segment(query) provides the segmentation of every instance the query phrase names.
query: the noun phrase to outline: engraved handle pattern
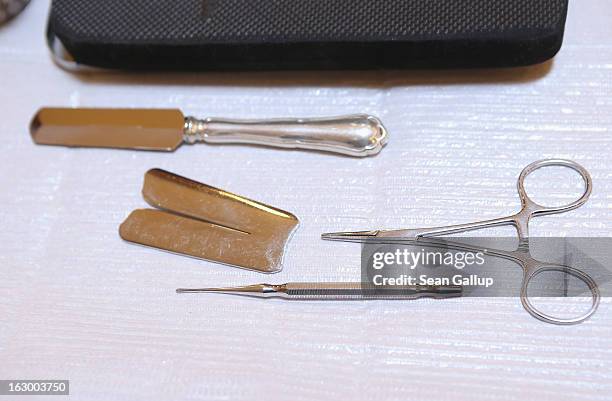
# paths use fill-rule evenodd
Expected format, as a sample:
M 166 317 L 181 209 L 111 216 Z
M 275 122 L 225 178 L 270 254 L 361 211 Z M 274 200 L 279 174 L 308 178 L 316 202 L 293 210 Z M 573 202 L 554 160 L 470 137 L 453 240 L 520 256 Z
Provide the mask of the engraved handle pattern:
M 386 129 L 378 118 L 367 115 L 352 115 L 338 117 L 306 119 L 248 120 L 230 120 L 210 118 L 199 120 L 188 116 L 185 121 L 185 142 L 190 143 L 202 142 L 217 144 L 252 144 L 272 147 L 314 150 L 336 153 L 357 157 L 365 157 L 378 154 L 386 143 L 388 138 Z

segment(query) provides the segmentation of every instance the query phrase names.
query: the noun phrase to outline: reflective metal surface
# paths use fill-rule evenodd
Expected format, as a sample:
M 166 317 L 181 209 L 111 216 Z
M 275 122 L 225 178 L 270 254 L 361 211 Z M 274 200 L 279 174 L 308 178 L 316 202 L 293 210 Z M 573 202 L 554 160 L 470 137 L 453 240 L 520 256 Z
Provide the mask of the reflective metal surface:
M 274 273 L 282 270 L 283 257 L 287 244 L 299 223 L 294 215 L 276 208 L 155 168 L 146 173 L 142 192 L 146 201 L 157 209 L 144 209 L 133 211 L 120 227 L 120 235 L 124 240 L 180 254 L 266 273 Z
M 57 145 L 73 147 L 101 147 L 148 150 L 172 151 L 182 143 L 183 135 L 184 116 L 179 110 L 167 109 L 132 109 L 42 108 L 34 117 L 30 126 L 30 133 L 35 143 L 46 145 Z
M 586 169 L 577 163 L 569 160 L 555 159 L 548 159 L 534 162 L 523 169 L 517 181 L 517 188 L 522 207 L 520 211 L 513 215 L 501 218 L 472 223 L 431 228 L 392 230 L 376 230 L 370 231 L 330 233 L 322 234 L 322 239 L 353 242 L 373 242 L 386 243 L 418 241 L 422 243 L 428 238 L 482 229 L 495 226 L 512 225 L 516 228 L 520 246 L 514 251 L 495 250 L 487 247 L 486 253 L 512 260 L 523 268 L 523 278 L 520 299 L 526 311 L 536 318 L 548 323 L 566 325 L 579 323 L 587 319 L 595 313 L 600 303 L 600 294 L 597 284 L 589 275 L 573 267 L 557 265 L 537 260 L 532 257 L 529 250 L 529 222 L 534 217 L 568 212 L 585 204 L 592 191 L 592 178 Z M 590 309 L 584 314 L 570 318 L 562 318 L 549 315 L 537 309 L 529 299 L 527 290 L 531 280 L 542 273 L 551 271 L 565 273 L 584 282 L 588 287 L 592 296 L 592 303 Z M 557 166 L 566 167 L 578 172 L 584 181 L 584 192 L 578 199 L 564 206 L 556 207 L 547 207 L 536 203 L 527 195 L 524 184 L 528 175 L 538 169 L 551 166 Z
M 65 46 L 60 38 L 48 31 L 47 36 L 47 44 L 50 51 L 52 59 L 57 66 L 69 72 L 77 73 L 82 72 L 100 72 L 107 71 L 109 70 L 101 67 L 96 67 L 79 63 Z
M 77 147 L 100 147 L 168 151 L 173 151 L 184 141 L 188 143 L 203 142 L 221 144 L 250 144 L 281 148 L 291 148 L 323 151 L 359 157 L 375 155 L 381 151 L 389 136 L 381 122 L 375 117 L 364 115 L 311 119 L 293 119 L 250 121 L 211 119 L 200 120 L 190 117 L 185 119 L 179 110 L 163 109 L 99 109 L 43 108 L 33 118 L 30 130 L 34 142 L 38 144 Z
M 79 71 L 81 67 L 70 53 L 65 47 L 62 42 L 56 35 L 50 34 L 47 41 L 48 46 L 51 53 L 52 59 L 58 66 L 68 71 L 73 72 Z
M 277 285 L 265 284 L 260 284 L 238 287 L 189 289 L 179 288 L 176 293 L 220 293 L 265 298 L 271 298 L 276 297 L 295 300 L 373 300 L 377 299 L 394 300 L 412 300 L 422 298 L 430 298 L 441 299 L 462 296 L 462 286 L 412 286 L 398 287 L 392 294 L 388 292 L 380 293 L 370 293 L 362 287 L 360 283 L 323 283 L 290 283 Z
M 185 142 L 194 143 L 200 141 L 219 144 L 251 144 L 274 147 L 284 148 L 314 150 L 338 153 L 358 157 L 364 157 L 378 154 L 387 142 L 388 134 L 380 120 L 375 117 L 367 115 L 352 115 L 339 117 L 304 119 L 280 119 L 263 121 L 251 120 L 229 120 L 209 118 L 204 120 L 199 120 L 192 118 L 187 118 L 185 126 Z

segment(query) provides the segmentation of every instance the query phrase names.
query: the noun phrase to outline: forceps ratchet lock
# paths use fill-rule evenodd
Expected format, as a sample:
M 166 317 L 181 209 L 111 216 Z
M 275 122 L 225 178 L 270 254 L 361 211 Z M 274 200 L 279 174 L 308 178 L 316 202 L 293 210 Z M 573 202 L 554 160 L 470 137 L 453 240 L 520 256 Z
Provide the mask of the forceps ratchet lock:
M 520 294 L 521 302 L 526 311 L 539 320 L 549 323 L 561 325 L 577 324 L 591 317 L 596 311 L 600 302 L 600 292 L 597 284 L 589 275 L 573 267 L 539 261 L 531 256 L 529 248 L 529 223 L 532 218 L 547 215 L 564 213 L 578 208 L 586 203 L 592 191 L 592 178 L 586 169 L 574 161 L 559 159 L 548 159 L 534 162 L 523 169 L 518 178 L 517 187 L 522 207 L 519 212 L 510 216 L 478 222 L 440 227 L 411 229 L 327 233 L 322 235 L 322 239 L 328 240 L 354 242 L 395 243 L 409 243 L 418 241 L 419 245 L 427 243 L 427 238 L 432 238 L 437 236 L 454 234 L 497 226 L 512 225 L 516 228 L 520 246 L 514 251 L 505 251 L 486 248 L 486 254 L 511 260 L 521 266 L 523 270 L 523 276 Z M 592 302 L 588 311 L 579 316 L 570 318 L 556 317 L 538 310 L 529 299 L 528 292 L 529 283 L 536 277 L 545 272 L 561 272 L 578 279 L 588 286 L 592 297 Z M 580 174 L 584 182 L 584 191 L 578 199 L 564 206 L 547 207 L 534 202 L 527 194 L 525 187 L 525 181 L 528 175 L 542 167 L 557 166 L 570 168 Z

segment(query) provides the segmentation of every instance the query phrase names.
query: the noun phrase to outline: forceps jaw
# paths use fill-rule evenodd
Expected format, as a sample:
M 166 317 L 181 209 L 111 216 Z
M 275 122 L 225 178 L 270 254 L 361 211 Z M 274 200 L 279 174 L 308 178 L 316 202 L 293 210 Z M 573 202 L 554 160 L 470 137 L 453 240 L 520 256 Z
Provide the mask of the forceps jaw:
M 346 232 L 326 233 L 321 235 L 321 239 L 326 240 L 347 242 L 368 243 L 393 243 L 404 242 L 409 243 L 417 240 L 428 232 L 427 230 L 417 229 L 400 229 L 398 230 L 376 230 L 366 231 Z
M 364 242 L 376 238 L 379 234 L 381 230 L 375 230 L 371 231 L 342 232 L 326 233 L 321 234 L 321 239 L 326 240 L 334 241 L 353 242 Z
M 514 216 L 507 217 L 470 223 L 437 227 L 411 229 L 379 230 L 348 232 L 326 233 L 321 235 L 322 240 L 329 240 L 349 242 L 365 242 L 386 243 L 409 242 L 415 241 L 424 238 L 454 234 L 482 229 L 490 227 L 512 224 L 516 225 Z

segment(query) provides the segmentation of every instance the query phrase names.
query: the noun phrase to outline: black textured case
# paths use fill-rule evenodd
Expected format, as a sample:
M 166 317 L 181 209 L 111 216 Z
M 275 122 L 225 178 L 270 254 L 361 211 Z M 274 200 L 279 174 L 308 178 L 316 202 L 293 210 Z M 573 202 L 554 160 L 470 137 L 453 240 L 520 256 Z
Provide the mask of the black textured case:
M 542 62 L 554 56 L 561 47 L 567 10 L 567 0 L 53 0 L 49 19 L 48 34 L 50 43 L 59 58 L 59 49 L 80 64 L 105 68 L 218 70 L 237 69 L 362 69 L 385 68 L 497 67 L 526 65 Z

